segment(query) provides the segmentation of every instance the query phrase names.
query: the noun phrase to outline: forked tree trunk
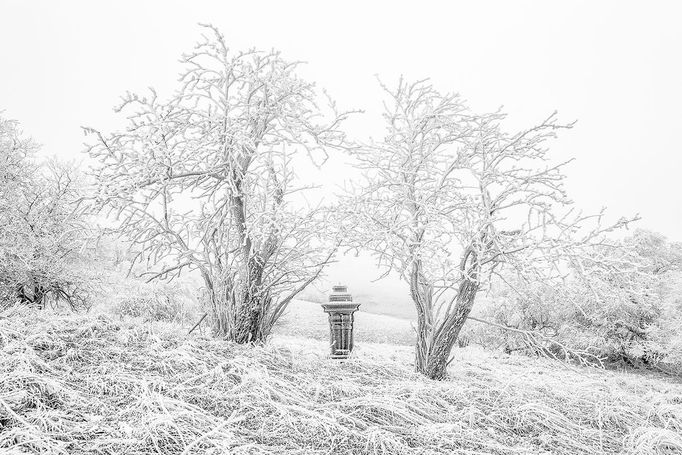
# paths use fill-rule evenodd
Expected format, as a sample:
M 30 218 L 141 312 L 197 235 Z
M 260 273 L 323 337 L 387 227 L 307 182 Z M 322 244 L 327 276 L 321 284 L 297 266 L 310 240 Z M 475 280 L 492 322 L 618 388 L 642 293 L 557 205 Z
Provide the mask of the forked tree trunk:
M 252 251 L 252 243 L 246 228 L 245 204 L 242 192 L 242 173 L 236 172 L 233 177 L 236 190 L 231 199 L 231 209 L 237 225 L 242 247 L 242 257 L 245 263 L 236 274 L 226 279 L 222 270 L 218 269 L 216 274 L 221 278 L 215 279 L 204 272 L 203 277 L 209 291 L 210 307 L 214 322 L 214 335 L 240 344 L 264 342 L 270 334 L 275 321 L 271 316 L 272 297 L 264 289 L 263 279 L 265 258 L 271 254 L 277 239 L 277 232 L 272 233 L 263 251 L 259 252 Z M 248 163 L 242 165 L 247 168 Z M 281 203 L 281 196 L 277 202 Z

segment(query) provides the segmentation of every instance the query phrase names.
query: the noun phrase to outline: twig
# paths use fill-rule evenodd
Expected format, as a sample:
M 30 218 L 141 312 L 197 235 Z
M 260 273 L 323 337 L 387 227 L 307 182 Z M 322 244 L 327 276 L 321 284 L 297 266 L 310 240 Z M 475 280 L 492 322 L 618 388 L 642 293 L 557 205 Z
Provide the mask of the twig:
M 204 313 L 203 315 L 197 323 L 189 330 L 188 335 L 190 335 L 203 321 L 206 318 L 207 314 L 208 313 Z
M 541 345 L 535 337 L 539 337 L 559 347 L 564 352 L 564 360 L 569 361 L 572 355 L 581 365 L 594 365 L 594 362 L 589 362 L 588 357 L 594 359 L 599 366 L 603 367 L 602 359 L 594 355 L 587 352 L 580 352 L 570 348 L 559 342 L 541 333 L 536 331 L 520 329 L 469 316 L 468 315 L 467 319 L 486 324 L 502 329 L 522 334 L 525 338 L 527 342 L 527 348 L 531 348 L 547 357 L 551 358 L 558 361 L 560 360 L 556 355 L 547 348 Z

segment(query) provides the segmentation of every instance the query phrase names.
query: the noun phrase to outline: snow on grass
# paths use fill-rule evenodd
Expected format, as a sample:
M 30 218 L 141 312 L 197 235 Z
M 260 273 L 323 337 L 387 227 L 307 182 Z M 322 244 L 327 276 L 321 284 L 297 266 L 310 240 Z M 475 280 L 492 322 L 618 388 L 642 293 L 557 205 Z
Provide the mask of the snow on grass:
M 279 334 L 267 346 L 240 346 L 195 334 L 187 336 L 174 325 L 161 323 L 142 324 L 132 320 L 118 321 L 104 315 L 59 315 L 22 310 L 18 315 L 0 315 L 0 453 L 85 454 L 612 454 L 682 454 L 682 384 L 669 379 L 584 368 L 569 369 L 548 360 L 503 356 L 466 348 L 457 351 L 448 381 L 430 381 L 412 372 L 410 347 L 360 341 L 354 357 L 346 362 L 327 359 L 327 341 Z

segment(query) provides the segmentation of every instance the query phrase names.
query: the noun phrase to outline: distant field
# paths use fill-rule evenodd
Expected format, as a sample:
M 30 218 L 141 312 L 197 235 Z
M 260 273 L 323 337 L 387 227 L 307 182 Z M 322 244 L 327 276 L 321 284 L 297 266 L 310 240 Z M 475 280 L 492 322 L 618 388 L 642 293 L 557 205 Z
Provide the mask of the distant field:
M 364 311 L 355 312 L 354 335 L 356 343 L 360 344 L 364 342 L 375 343 L 384 343 L 413 346 L 417 339 L 410 320 L 378 314 L 374 314 Z M 280 320 L 275 329 L 275 334 L 286 335 L 309 338 L 325 341 L 329 341 L 329 331 L 328 316 L 323 310 L 320 304 L 300 300 L 296 300 L 290 304 L 285 314 Z
M 395 317 L 403 319 L 416 320 L 416 311 L 413 303 L 411 302 L 406 303 L 401 301 L 382 300 L 382 301 L 373 300 L 370 296 L 363 296 L 361 295 L 355 298 L 355 301 L 362 302 L 361 308 L 362 308 L 367 312 Z

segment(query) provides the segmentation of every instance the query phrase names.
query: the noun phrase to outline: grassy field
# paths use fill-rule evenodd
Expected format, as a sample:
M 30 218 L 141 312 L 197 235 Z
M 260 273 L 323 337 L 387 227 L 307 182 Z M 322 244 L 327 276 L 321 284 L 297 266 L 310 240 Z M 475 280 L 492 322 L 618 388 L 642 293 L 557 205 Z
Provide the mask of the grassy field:
M 22 310 L 19 314 L 0 314 L 0 453 L 5 454 L 532 454 L 682 454 L 682 384 L 666 377 L 568 367 L 548 360 L 499 355 L 471 348 L 457 349 L 448 381 L 432 382 L 412 373 L 412 349 L 406 345 L 370 343 L 360 331 L 354 359 L 343 362 L 327 360 L 326 332 L 305 334 L 302 323 L 294 330 L 293 323 L 308 306 L 297 304 L 267 346 L 238 346 L 195 333 L 188 336 L 175 325 L 116 319 L 106 315 L 59 315 Z M 396 330 L 375 324 L 380 320 L 387 325 L 396 321 L 359 314 L 358 320 L 374 332 Z M 317 325 L 310 315 L 309 328 Z

